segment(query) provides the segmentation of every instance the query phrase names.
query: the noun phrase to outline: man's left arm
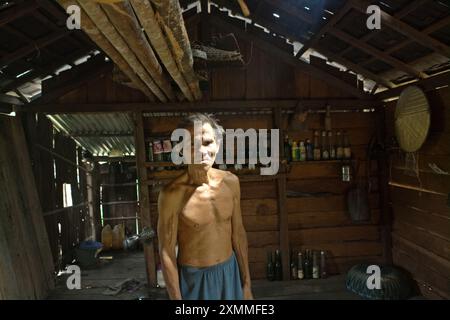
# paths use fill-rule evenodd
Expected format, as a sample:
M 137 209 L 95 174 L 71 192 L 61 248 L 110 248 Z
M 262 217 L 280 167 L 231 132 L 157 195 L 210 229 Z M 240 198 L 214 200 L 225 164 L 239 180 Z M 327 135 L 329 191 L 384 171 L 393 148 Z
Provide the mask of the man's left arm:
M 231 175 L 230 182 L 230 186 L 233 192 L 234 205 L 232 219 L 232 242 L 233 246 L 239 266 L 242 284 L 244 299 L 253 299 L 253 295 L 251 289 L 251 283 L 248 260 L 248 243 L 245 229 L 244 228 L 242 218 L 240 202 L 240 190 L 239 179 L 235 175 Z

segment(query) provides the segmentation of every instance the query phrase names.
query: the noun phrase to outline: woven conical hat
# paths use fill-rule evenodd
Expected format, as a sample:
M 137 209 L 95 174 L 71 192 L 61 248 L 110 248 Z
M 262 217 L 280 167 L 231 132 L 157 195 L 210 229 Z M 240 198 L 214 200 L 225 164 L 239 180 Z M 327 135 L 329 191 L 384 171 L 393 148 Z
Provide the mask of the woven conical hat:
M 426 140 L 430 125 L 430 111 L 429 104 L 424 92 L 418 86 L 408 86 L 401 94 L 396 107 L 395 116 L 395 130 L 397 139 L 401 149 L 407 152 L 417 152 Z

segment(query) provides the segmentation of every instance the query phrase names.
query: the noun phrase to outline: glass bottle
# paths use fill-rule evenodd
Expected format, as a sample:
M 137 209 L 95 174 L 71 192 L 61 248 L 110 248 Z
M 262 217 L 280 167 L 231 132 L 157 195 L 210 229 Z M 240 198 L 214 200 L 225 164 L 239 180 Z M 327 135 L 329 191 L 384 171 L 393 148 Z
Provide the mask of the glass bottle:
M 291 278 L 292 280 L 296 280 L 298 278 L 298 274 L 297 265 L 296 256 L 294 251 L 292 251 L 291 256 L 290 262 Z
M 312 272 L 312 278 L 315 279 L 319 279 L 319 261 L 317 251 L 313 251 L 313 255 Z
M 275 252 L 275 263 L 274 267 L 275 275 L 275 280 L 279 280 L 278 281 L 282 280 L 282 269 L 281 254 L 279 250 L 277 249 Z
M 297 274 L 298 272 L 297 278 L 300 279 L 304 279 L 304 275 L 303 258 L 303 254 L 300 252 L 299 251 L 297 258 Z
M 321 146 L 322 156 L 322 160 L 329 160 L 329 144 L 327 141 L 327 135 L 326 131 L 322 131 L 322 141 Z
M 292 154 L 292 161 L 298 161 L 299 159 L 297 157 L 298 153 L 299 149 L 298 151 L 298 146 L 296 141 L 293 141 L 292 146 L 291 152 Z
M 315 131 L 314 134 L 314 144 L 313 155 L 313 159 L 316 161 L 321 160 L 321 151 L 319 141 L 319 131 Z
M 326 262 L 326 258 L 325 251 L 321 251 L 320 254 L 320 276 L 321 278 L 325 278 L 327 277 Z
M 332 133 L 332 131 L 328 131 L 328 138 L 330 154 L 330 159 L 332 159 L 332 160 L 336 159 L 336 150 L 334 141 L 334 137 Z
M 314 159 L 313 148 L 313 144 L 312 144 L 310 139 L 307 139 L 306 142 L 306 146 L 305 144 L 306 150 L 306 160 L 308 161 L 312 161 Z
M 299 160 L 302 161 L 306 161 L 306 148 L 303 141 L 300 141 L 299 152 Z
M 336 158 L 339 160 L 344 158 L 344 153 L 342 139 L 342 135 L 341 131 L 339 131 L 337 132 L 336 141 L 337 146 L 336 149 Z
M 266 270 L 267 276 L 267 280 L 272 281 L 273 281 L 275 277 L 274 268 L 273 256 L 271 251 L 270 250 L 267 254 L 267 266 Z
M 343 138 L 344 142 L 343 143 L 343 151 L 344 159 L 350 159 L 351 157 L 351 150 L 348 133 L 345 131 L 344 130 Z
M 307 250 L 305 251 L 304 268 L 304 278 L 306 279 L 310 279 L 310 265 L 309 254 L 309 250 Z
M 292 161 L 292 157 L 291 144 L 290 144 L 288 135 L 285 136 L 284 145 L 284 150 L 285 158 L 288 163 Z

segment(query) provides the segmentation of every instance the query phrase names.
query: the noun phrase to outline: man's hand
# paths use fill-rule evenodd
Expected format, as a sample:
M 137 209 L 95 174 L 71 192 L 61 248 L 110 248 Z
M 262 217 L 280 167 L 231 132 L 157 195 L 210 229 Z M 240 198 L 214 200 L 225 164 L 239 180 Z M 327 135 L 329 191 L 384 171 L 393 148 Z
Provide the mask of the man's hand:
M 253 296 L 250 286 L 244 286 L 243 289 L 243 299 L 246 300 L 252 300 L 254 299 Z

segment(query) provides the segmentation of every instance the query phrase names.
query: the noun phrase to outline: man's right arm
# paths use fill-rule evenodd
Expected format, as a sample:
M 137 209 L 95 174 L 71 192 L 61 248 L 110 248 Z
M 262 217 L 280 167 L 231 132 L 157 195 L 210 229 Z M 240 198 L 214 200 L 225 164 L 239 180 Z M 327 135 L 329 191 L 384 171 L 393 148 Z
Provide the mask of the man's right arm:
M 158 234 L 159 250 L 163 274 L 169 296 L 173 300 L 182 300 L 180 289 L 176 253 L 178 222 L 178 211 L 177 200 L 176 202 L 174 191 L 164 189 L 159 193 L 158 204 L 159 217 L 158 220 Z

